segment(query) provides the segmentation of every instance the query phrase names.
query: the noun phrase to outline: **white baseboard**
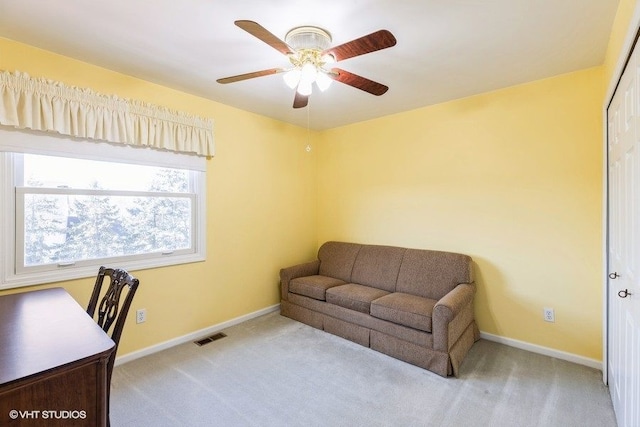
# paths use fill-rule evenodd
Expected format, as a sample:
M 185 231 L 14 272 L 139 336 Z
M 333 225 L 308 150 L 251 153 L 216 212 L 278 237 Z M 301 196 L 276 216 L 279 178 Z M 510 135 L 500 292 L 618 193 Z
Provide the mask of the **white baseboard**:
M 277 304 L 272 306 L 196 331 L 152 346 L 117 357 L 115 361 L 116 366 L 172 347 L 177 345 L 196 340 L 203 337 L 214 334 L 222 330 L 249 320 L 279 310 L 281 304 Z M 503 337 L 485 332 L 480 331 L 480 336 L 484 339 L 535 353 L 544 355 L 586 366 L 596 369 L 601 370 L 603 365 L 601 361 L 537 345 L 514 339 Z
M 203 337 L 216 333 L 222 330 L 246 321 L 276 311 L 280 309 L 280 303 L 272 306 L 235 318 L 225 322 L 202 329 L 152 346 L 117 357 L 114 364 L 117 366 L 154 353 L 170 348 L 177 345 L 196 340 Z
M 507 338 L 481 331 L 480 334 L 481 338 L 531 352 L 548 356 L 567 361 L 597 369 L 602 371 L 603 365 L 602 361 L 585 357 L 570 353 L 521 341 L 515 339 Z

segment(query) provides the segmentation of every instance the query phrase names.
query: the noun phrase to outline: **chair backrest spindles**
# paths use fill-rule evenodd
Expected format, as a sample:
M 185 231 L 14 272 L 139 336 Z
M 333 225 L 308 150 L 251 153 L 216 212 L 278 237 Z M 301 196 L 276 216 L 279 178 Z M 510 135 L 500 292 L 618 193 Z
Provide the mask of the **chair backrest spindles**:
M 122 333 L 128 312 L 139 283 L 139 280 L 130 275 L 126 270 L 109 268 L 102 266 L 99 270 L 91 297 L 88 305 L 87 312 L 94 319 L 98 307 L 96 323 L 108 334 L 112 326 L 110 337 L 115 342 L 116 348 L 109 358 L 107 365 L 107 382 L 109 389 L 116 355 Z M 109 284 L 101 299 L 100 297 L 105 277 L 109 278 Z M 120 302 L 122 294 L 126 287 L 127 290 L 121 307 Z M 110 391 L 108 391 L 107 404 L 109 404 L 110 396 Z

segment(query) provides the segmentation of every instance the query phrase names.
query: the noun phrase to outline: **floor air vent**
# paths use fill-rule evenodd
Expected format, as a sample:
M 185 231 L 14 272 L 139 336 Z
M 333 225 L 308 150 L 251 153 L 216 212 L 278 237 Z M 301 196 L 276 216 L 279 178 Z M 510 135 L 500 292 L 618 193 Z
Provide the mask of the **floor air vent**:
M 195 342 L 198 346 L 202 346 L 211 342 L 218 340 L 227 336 L 226 334 L 220 332 L 208 337 L 195 341 Z

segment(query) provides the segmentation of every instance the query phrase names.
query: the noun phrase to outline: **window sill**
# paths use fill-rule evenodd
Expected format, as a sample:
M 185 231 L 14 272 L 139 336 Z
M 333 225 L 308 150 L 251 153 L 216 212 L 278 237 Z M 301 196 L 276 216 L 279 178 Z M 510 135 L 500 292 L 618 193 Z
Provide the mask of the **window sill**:
M 206 259 L 204 254 L 195 253 L 180 255 L 174 255 L 160 258 L 132 260 L 128 261 L 120 259 L 107 260 L 103 259 L 99 263 L 84 265 L 81 267 L 74 266 L 73 268 L 64 267 L 60 267 L 56 270 L 23 273 L 18 275 L 5 272 L 1 275 L 0 290 L 24 287 L 77 279 L 92 277 L 96 277 L 100 266 L 105 266 L 124 269 L 130 271 L 159 268 L 190 263 L 202 262 Z

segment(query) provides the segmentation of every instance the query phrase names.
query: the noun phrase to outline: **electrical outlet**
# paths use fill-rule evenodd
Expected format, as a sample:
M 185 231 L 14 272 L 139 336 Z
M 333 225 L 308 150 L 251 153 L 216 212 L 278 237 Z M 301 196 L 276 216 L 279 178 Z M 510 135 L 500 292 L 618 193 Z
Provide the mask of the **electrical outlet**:
M 552 308 L 544 308 L 543 315 L 544 320 L 548 322 L 555 322 L 555 318 L 554 309 Z
M 146 309 L 138 309 L 136 312 L 136 323 L 138 324 L 142 323 L 146 321 Z

